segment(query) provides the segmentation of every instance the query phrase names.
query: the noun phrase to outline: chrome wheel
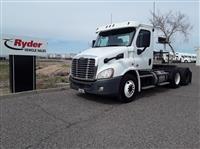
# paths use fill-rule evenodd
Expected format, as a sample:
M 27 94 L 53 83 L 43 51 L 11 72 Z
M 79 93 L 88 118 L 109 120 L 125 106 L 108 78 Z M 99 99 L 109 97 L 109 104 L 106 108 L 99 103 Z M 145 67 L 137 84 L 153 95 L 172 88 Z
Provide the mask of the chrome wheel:
M 130 98 L 134 95 L 135 91 L 135 84 L 132 80 L 128 80 L 125 84 L 124 89 L 124 93 L 127 98 Z

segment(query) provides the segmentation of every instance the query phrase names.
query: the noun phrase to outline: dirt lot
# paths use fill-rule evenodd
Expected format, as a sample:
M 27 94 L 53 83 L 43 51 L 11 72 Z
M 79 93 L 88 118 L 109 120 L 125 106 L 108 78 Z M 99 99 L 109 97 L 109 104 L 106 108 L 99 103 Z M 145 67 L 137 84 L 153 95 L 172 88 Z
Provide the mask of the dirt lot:
M 65 86 L 68 81 L 68 76 L 69 76 L 71 60 L 54 60 L 42 59 L 44 60 L 38 59 L 37 62 L 36 72 L 37 76 L 36 77 L 37 81 L 36 83 L 37 89 L 55 88 L 56 87 Z

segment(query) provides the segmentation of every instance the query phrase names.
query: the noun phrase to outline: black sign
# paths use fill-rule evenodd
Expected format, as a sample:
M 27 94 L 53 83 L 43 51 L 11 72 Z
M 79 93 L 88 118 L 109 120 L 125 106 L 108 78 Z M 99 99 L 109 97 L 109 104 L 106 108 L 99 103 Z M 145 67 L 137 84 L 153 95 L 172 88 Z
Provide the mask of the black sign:
M 36 89 L 36 85 L 35 87 L 36 82 L 35 61 L 36 57 L 34 56 L 23 56 L 15 55 L 11 55 L 9 56 L 10 66 L 10 83 L 11 91 L 12 93 L 24 91 L 32 90 Z

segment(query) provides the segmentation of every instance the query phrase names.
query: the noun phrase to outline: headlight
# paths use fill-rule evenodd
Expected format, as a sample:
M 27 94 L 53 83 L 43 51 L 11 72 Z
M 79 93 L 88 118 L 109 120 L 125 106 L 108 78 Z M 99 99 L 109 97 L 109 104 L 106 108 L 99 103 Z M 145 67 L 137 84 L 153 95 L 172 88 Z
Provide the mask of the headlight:
M 100 72 L 97 76 L 97 79 L 102 79 L 111 78 L 112 77 L 114 73 L 114 69 L 113 68 L 109 68 L 109 69 L 104 70 Z

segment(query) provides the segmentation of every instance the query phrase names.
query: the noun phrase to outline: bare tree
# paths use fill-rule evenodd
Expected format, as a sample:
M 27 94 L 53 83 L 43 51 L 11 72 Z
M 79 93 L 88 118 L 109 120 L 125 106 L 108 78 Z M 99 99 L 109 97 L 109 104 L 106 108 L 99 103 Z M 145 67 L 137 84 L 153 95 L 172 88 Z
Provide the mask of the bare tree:
M 182 34 L 185 38 L 185 39 L 189 39 L 188 38 L 189 33 L 192 28 L 188 20 L 188 17 L 180 12 L 172 13 L 174 12 L 170 11 L 169 12 L 165 14 L 161 14 L 158 10 L 158 12 L 157 14 L 152 12 L 151 11 L 152 17 L 150 20 L 151 23 L 154 27 L 155 28 L 159 30 L 163 33 L 164 38 L 166 38 L 166 42 L 169 46 L 174 54 L 175 56 L 175 51 L 171 43 L 172 39 L 173 36 L 178 33 Z

